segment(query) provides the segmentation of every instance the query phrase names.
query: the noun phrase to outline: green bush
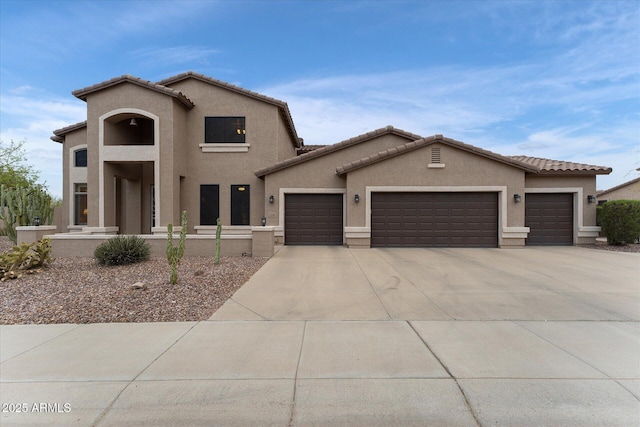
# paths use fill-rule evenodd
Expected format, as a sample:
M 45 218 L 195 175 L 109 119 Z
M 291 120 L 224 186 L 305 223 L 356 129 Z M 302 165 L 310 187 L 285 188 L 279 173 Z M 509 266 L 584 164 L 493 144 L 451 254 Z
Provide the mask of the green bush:
M 600 218 L 603 230 L 608 239 L 608 243 L 612 245 L 623 245 L 636 242 L 640 236 L 640 201 L 630 200 L 616 200 L 609 201 L 602 206 Z
M 100 265 L 122 265 L 135 263 L 148 260 L 150 255 L 150 247 L 144 239 L 134 235 L 119 235 L 101 243 L 94 252 L 94 256 Z

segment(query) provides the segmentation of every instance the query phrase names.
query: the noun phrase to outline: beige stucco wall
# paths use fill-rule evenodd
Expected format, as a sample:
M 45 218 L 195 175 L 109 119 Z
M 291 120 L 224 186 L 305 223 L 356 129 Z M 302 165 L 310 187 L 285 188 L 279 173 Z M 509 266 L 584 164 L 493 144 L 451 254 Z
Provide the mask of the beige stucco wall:
M 597 231 L 595 231 L 596 219 L 596 203 L 588 203 L 587 197 L 591 195 L 595 196 L 596 192 L 596 176 L 592 175 L 586 176 L 559 176 L 538 174 L 540 175 L 527 175 L 525 183 L 527 192 L 565 192 L 574 194 L 574 244 L 589 244 L 594 242 L 597 235 Z
M 523 170 L 449 146 L 436 143 L 348 173 L 347 182 L 347 227 L 367 227 L 367 209 L 370 205 L 367 187 L 396 187 L 392 191 L 498 191 L 498 187 L 504 187 L 504 196 L 499 199 L 499 208 L 500 228 L 511 227 L 524 227 L 524 203 L 514 203 L 513 194 L 524 194 L 525 174 Z M 429 168 L 431 147 L 439 147 L 444 168 Z M 523 245 L 524 239 L 505 239 L 501 241 L 501 245 Z M 354 197 L 357 193 L 361 199 L 355 204 Z M 410 190 L 402 187 L 415 187 Z M 506 216 L 501 213 L 506 211 Z
M 283 224 L 279 224 L 280 206 L 284 204 L 279 200 L 281 188 L 300 189 L 301 194 L 310 189 L 324 188 L 322 189 L 333 188 L 344 189 L 346 185 L 346 178 L 335 175 L 336 168 L 342 165 L 388 149 L 408 143 L 408 139 L 392 134 L 386 134 L 370 140 L 312 159 L 265 176 L 265 199 L 268 200 L 269 196 L 273 195 L 275 199 L 273 204 L 266 202 L 266 209 L 267 225 L 284 226 Z
M 598 201 L 625 200 L 640 200 L 640 181 L 636 181 L 617 189 L 602 195 L 598 195 Z
M 63 164 L 63 193 L 62 191 L 63 202 L 60 208 L 60 222 L 58 230 L 61 232 L 69 231 L 69 226 L 73 225 L 74 220 L 73 216 L 74 200 L 73 184 L 87 182 L 87 168 L 76 168 L 73 164 L 73 153 L 77 150 L 87 145 L 87 128 L 82 128 L 66 134 L 64 139 L 62 156 Z M 88 159 L 96 152 L 93 147 L 90 151 L 87 146 L 88 153 Z
M 295 156 L 295 148 L 287 131 L 277 106 L 193 79 L 189 79 L 173 84 L 172 88 L 179 90 L 195 103 L 194 108 L 185 113 L 186 140 L 179 150 L 185 163 L 182 186 L 182 209 L 188 211 L 189 219 L 189 232 L 194 232 L 194 226 L 200 225 L 200 184 L 219 184 L 219 208 L 223 226 L 231 224 L 231 185 L 249 185 L 251 193 L 250 215 L 251 225 L 259 225 L 264 212 L 265 199 L 264 182 L 253 174 L 255 170 L 268 166 L 286 158 Z M 244 116 L 246 120 L 246 142 L 250 145 L 247 152 L 203 152 L 199 144 L 204 144 L 204 118 L 208 116 Z
M 161 206 L 160 214 L 162 225 L 174 220 L 174 211 L 173 204 L 175 190 L 172 173 L 173 169 L 174 103 L 174 98 L 130 83 L 123 83 L 104 90 L 89 94 L 87 98 L 87 143 L 89 152 L 88 161 L 88 227 L 99 227 L 99 159 L 96 154 L 99 149 L 99 129 L 100 117 L 123 108 L 140 110 L 157 116 L 159 121 L 160 167 L 165 173 L 160 174 L 160 196 L 164 202 Z M 104 208 L 104 227 L 115 226 L 115 210 L 113 194 L 113 168 L 105 167 L 104 174 L 105 201 Z M 155 150 L 156 146 L 123 146 L 122 150 L 134 151 L 142 147 L 146 149 Z M 137 160 L 136 156 L 132 155 L 129 160 Z

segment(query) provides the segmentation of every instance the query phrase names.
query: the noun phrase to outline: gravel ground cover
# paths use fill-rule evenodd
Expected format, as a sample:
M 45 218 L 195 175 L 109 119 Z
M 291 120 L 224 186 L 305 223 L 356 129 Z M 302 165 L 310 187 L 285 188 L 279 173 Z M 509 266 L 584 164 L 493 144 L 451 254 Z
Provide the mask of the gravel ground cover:
M 178 281 L 176 285 L 169 284 L 169 265 L 165 258 L 153 258 L 146 262 L 125 266 L 105 267 L 97 265 L 94 258 L 63 258 L 54 260 L 50 267 L 37 274 L 25 274 L 19 279 L 0 282 L 0 324 L 96 323 L 116 322 L 198 321 L 207 319 L 266 262 L 268 258 L 236 257 L 222 257 L 220 265 L 214 265 L 212 257 L 184 257 L 180 263 Z M 11 245 L 3 236 L 0 240 L 0 251 L 7 249 Z M 138 282 L 142 282 L 142 288 L 133 287 Z
M 169 265 L 165 258 L 153 258 L 146 262 L 126 266 L 106 267 L 98 266 L 93 257 L 57 259 L 39 274 L 25 275 L 19 279 L 0 282 L 0 324 L 95 323 L 116 322 L 198 321 L 207 319 L 266 262 L 268 258 L 236 257 L 223 257 L 220 264 L 215 266 L 211 257 L 184 257 L 180 263 L 178 284 L 169 285 Z M 621 246 L 609 246 L 604 241 L 584 247 L 596 249 L 640 253 L 640 244 Z M 0 253 L 12 246 L 7 237 L 0 237 Z M 141 288 L 133 286 L 138 282 L 142 283 Z

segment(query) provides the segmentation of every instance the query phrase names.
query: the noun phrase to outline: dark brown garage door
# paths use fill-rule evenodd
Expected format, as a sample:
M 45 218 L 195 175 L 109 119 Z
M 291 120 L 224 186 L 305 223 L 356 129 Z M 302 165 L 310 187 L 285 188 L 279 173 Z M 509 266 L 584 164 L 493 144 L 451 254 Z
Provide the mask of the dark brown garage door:
M 498 242 L 498 193 L 455 192 L 441 193 L 372 193 L 371 206 L 371 247 L 496 247 Z
M 285 199 L 285 245 L 341 245 L 343 241 L 343 194 L 286 194 Z
M 527 245 L 573 245 L 573 194 L 569 193 L 529 193 L 525 195 L 525 225 L 530 228 L 530 232 L 526 241 Z

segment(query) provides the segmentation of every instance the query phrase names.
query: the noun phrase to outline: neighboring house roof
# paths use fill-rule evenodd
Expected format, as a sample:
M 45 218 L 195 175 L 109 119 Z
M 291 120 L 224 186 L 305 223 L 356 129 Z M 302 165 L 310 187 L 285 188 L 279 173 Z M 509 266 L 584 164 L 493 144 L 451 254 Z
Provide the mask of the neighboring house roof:
M 86 101 L 88 95 L 126 82 L 150 89 L 163 94 L 171 96 L 177 99 L 189 109 L 193 108 L 194 104 L 183 94 L 181 92 L 159 84 L 130 75 L 124 75 L 80 89 L 73 91 L 72 94 L 81 100 Z
M 253 98 L 276 106 L 278 107 L 288 128 L 290 135 L 293 140 L 296 147 L 301 147 L 301 141 L 297 134 L 290 111 L 286 102 L 251 91 L 207 76 L 193 71 L 189 71 L 166 79 L 161 80 L 157 84 L 164 87 L 191 78 Z
M 525 156 L 508 156 L 519 161 L 540 168 L 540 174 L 578 174 L 582 175 L 587 174 L 591 175 L 602 174 L 608 174 L 612 172 L 612 168 L 603 166 L 599 166 L 577 163 L 556 160 Z
M 319 157 L 350 147 L 370 140 L 386 134 L 394 134 L 411 140 L 420 139 L 421 136 L 397 129 L 392 126 L 388 126 L 349 139 L 335 144 L 322 147 L 283 161 L 268 167 L 259 170 L 255 172 L 255 176 L 262 177 L 266 175 Z
M 336 170 L 336 174 L 341 176 L 351 171 L 403 154 L 431 145 L 435 143 L 439 143 L 463 150 L 487 158 L 534 173 L 538 172 L 538 168 L 520 161 L 486 150 L 449 138 L 444 137 L 440 134 L 413 141 L 407 143 L 372 155 L 340 166 Z
M 59 129 L 53 131 L 54 136 L 50 137 L 51 140 L 56 142 L 63 143 L 65 135 L 77 130 L 84 128 L 88 125 L 86 119 L 85 121 L 79 122 L 75 124 L 67 126 L 63 128 Z
M 606 190 L 601 191 L 597 192 L 597 196 L 599 197 L 607 194 L 633 184 L 640 182 L 640 177 L 639 177 L 637 178 L 636 178 Z

